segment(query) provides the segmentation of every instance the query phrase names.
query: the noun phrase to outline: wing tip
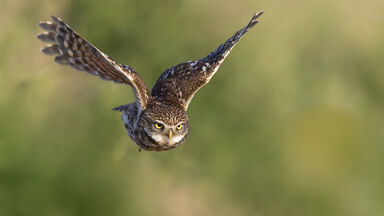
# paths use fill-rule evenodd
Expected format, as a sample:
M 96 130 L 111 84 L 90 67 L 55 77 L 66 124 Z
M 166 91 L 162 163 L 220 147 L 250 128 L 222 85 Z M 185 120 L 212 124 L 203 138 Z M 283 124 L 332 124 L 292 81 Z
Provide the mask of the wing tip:
M 61 55 L 59 56 L 57 56 L 54 58 L 54 62 L 61 65 L 69 65 L 70 63 L 69 58 L 67 56 Z
M 112 108 L 112 112 L 113 111 L 123 112 L 127 110 L 129 104 L 125 104 L 127 105 L 121 105 L 117 107 Z
M 51 32 L 55 32 L 56 30 L 57 25 L 51 21 L 39 21 L 38 23 L 39 27 L 43 29 Z
M 50 32 L 44 32 L 40 33 L 36 35 L 37 39 L 38 39 L 43 42 L 52 42 L 52 43 L 56 42 L 56 37 L 54 33 Z
M 258 23 L 259 22 L 258 18 L 263 14 L 264 14 L 264 11 L 258 11 L 260 12 L 256 12 L 253 16 L 251 20 L 247 26 L 247 29 L 252 27 Z
M 56 22 L 61 21 L 61 19 L 56 17 L 57 16 L 51 15 L 51 19 Z
M 42 52 L 47 55 L 62 55 L 63 53 L 63 52 L 60 47 L 59 45 L 55 44 L 50 44 L 41 48 L 41 52 Z

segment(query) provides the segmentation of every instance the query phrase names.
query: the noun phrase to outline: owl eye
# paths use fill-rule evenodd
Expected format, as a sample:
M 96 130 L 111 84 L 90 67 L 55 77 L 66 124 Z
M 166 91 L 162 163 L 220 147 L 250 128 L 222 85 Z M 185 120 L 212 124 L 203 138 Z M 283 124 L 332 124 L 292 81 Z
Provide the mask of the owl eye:
M 159 123 L 156 123 L 154 124 L 155 128 L 160 129 L 162 129 L 164 127 L 163 124 Z
M 181 124 L 177 126 L 176 127 L 177 130 L 181 130 L 183 127 L 183 125 Z

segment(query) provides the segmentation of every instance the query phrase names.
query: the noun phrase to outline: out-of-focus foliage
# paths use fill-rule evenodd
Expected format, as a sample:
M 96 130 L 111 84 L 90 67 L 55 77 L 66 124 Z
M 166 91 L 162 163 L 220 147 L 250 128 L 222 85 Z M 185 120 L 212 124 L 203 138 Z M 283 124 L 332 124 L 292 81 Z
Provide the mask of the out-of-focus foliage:
M 38 216 L 173 215 L 278 215 L 293 216 L 384 215 L 384 25 L 383 0 L 270 1 L 213 1 L 86 0 L 58 1 L 36 0 L 0 0 L 0 216 L 26 215 Z M 247 23 L 256 10 L 265 10 L 260 23 L 241 40 L 209 84 L 200 90 L 190 105 L 191 134 L 187 142 L 177 149 L 167 152 L 139 152 L 125 132 L 118 113 L 110 111 L 112 107 L 133 101 L 133 95 L 129 87 L 102 81 L 86 74 L 52 63 L 52 59 L 40 53 L 41 43 L 34 37 L 39 31 L 37 22 L 55 15 L 64 19 L 78 32 L 117 61 L 133 66 L 151 87 L 164 69 L 180 62 L 201 58 Z

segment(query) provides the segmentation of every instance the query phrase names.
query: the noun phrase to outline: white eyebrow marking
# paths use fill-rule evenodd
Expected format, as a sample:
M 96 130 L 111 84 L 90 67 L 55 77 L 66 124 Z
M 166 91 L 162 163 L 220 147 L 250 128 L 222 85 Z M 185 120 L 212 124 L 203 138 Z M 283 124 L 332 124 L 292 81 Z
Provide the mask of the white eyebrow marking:
M 159 120 L 155 120 L 155 122 L 160 123 L 164 125 L 165 125 L 164 122 L 163 122 Z

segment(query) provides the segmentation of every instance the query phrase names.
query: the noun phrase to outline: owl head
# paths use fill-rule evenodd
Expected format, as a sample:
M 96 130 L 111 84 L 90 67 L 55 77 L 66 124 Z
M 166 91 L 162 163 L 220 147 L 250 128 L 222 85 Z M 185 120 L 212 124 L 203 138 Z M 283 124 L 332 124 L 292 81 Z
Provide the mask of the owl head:
M 138 123 L 140 127 L 144 131 L 145 135 L 153 141 L 156 146 L 155 149 L 160 150 L 164 150 L 174 148 L 178 146 L 184 142 L 189 132 L 189 122 L 188 117 L 184 110 L 180 107 L 176 105 L 172 105 L 162 104 L 158 103 L 158 104 L 151 106 L 147 107 L 143 112 L 140 118 Z

